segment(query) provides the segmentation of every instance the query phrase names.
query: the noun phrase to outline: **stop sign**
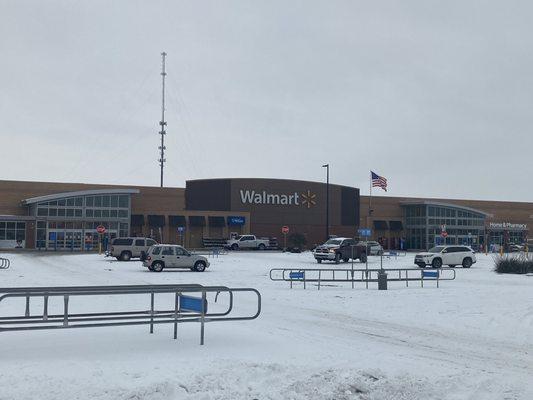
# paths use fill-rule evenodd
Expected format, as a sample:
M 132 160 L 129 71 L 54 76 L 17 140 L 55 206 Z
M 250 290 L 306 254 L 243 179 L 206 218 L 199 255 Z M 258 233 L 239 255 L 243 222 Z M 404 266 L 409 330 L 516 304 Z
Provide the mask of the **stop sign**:
M 287 226 L 283 226 L 281 231 L 282 231 L 283 234 L 288 234 L 289 232 L 289 227 Z
M 105 226 L 101 225 L 98 225 L 96 229 L 97 233 L 102 234 L 103 234 L 107 231 L 106 230 Z

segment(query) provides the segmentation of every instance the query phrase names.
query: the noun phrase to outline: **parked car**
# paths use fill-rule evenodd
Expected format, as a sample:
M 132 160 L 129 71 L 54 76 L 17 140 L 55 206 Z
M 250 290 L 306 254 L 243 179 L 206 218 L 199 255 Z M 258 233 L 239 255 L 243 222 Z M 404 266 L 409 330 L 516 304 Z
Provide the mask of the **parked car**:
M 347 262 L 351 259 L 358 260 L 363 263 L 367 260 L 366 246 L 364 245 L 356 244 L 354 239 L 339 237 L 328 239 L 323 245 L 315 247 L 313 254 L 318 264 L 325 260 L 333 261 L 338 264 L 340 261 Z
M 458 246 L 449 245 L 445 246 L 437 246 L 432 248 L 427 252 L 416 254 L 414 263 L 422 268 L 430 265 L 435 268 L 439 268 L 445 265 L 452 267 L 457 265 L 461 265 L 465 268 L 470 268 L 476 261 L 475 253 L 469 246 Z
M 362 241 L 358 243 L 367 246 L 367 254 L 370 255 L 379 255 L 383 254 L 383 248 L 379 242 L 375 241 Z
M 519 252 L 524 251 L 525 247 L 521 245 L 514 244 L 510 244 L 508 248 L 509 250 L 509 252 Z
M 159 272 L 166 268 L 175 268 L 190 269 L 199 272 L 203 272 L 210 264 L 206 257 L 199 255 L 193 254 L 181 246 L 177 245 L 163 244 L 159 244 L 151 247 L 148 251 L 146 259 L 143 262 L 143 266 L 149 269 L 150 271 Z
M 245 249 L 249 249 L 266 250 L 269 245 L 269 239 L 259 239 L 254 235 L 241 235 L 231 239 L 226 242 L 226 247 L 234 250 Z
M 120 237 L 112 240 L 111 244 L 110 255 L 118 260 L 123 261 L 128 261 L 132 258 L 140 258 L 147 253 L 149 248 L 157 243 L 156 241 L 150 238 L 138 237 Z

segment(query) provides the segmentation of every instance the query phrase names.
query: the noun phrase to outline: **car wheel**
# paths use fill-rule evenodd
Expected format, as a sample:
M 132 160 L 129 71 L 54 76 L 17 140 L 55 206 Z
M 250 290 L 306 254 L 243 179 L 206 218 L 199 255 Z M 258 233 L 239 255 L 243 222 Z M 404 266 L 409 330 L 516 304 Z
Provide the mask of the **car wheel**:
M 194 265 L 194 270 L 198 272 L 202 272 L 205 271 L 206 267 L 206 266 L 205 262 L 201 261 L 197 261 Z
M 321 264 L 322 262 L 322 260 L 320 259 L 315 260 L 317 261 L 317 263 Z
M 378 250 L 377 255 L 379 256 L 383 255 L 383 250 Z
M 260 245 L 259 243 L 258 250 L 265 250 L 266 248 L 266 247 L 262 242 Z
M 349 258 L 343 258 L 343 262 L 346 263 L 349 261 Z
M 159 261 L 157 261 L 152 264 L 152 268 L 151 270 L 155 272 L 160 272 L 164 269 L 164 265 L 163 262 Z
M 442 266 L 442 260 L 439 258 L 435 258 L 432 262 L 432 267 L 435 268 L 441 268 Z
M 231 249 L 234 251 L 238 250 L 239 247 L 238 244 L 235 243 L 231 245 Z
M 129 261 L 131 258 L 131 253 L 129 251 L 125 251 L 121 253 L 121 255 L 120 259 L 123 261 Z
M 470 268 L 472 264 L 472 259 L 469 257 L 468 257 L 464 259 L 462 263 L 463 268 Z
M 367 256 L 366 254 L 362 254 L 360 257 L 360 262 L 362 263 L 366 263 L 367 261 Z
M 340 255 L 341 254 L 337 253 L 335 255 L 335 264 L 339 264 L 340 262 Z

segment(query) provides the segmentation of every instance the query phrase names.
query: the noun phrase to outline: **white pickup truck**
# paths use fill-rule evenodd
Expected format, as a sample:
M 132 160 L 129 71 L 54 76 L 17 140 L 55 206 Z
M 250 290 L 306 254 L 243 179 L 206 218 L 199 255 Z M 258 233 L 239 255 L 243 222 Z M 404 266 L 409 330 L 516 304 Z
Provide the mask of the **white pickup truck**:
M 232 250 L 247 249 L 251 249 L 266 250 L 269 245 L 269 239 L 259 239 L 254 235 L 241 235 L 227 241 L 226 246 Z

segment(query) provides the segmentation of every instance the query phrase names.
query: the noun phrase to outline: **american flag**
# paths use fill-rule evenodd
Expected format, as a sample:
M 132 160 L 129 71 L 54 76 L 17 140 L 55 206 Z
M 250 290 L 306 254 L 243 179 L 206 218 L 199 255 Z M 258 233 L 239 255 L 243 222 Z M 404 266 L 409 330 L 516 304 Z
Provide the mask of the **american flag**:
M 387 191 L 387 179 L 381 176 L 380 176 L 372 171 L 371 172 L 371 176 L 372 186 L 375 187 L 380 187 L 385 191 Z

